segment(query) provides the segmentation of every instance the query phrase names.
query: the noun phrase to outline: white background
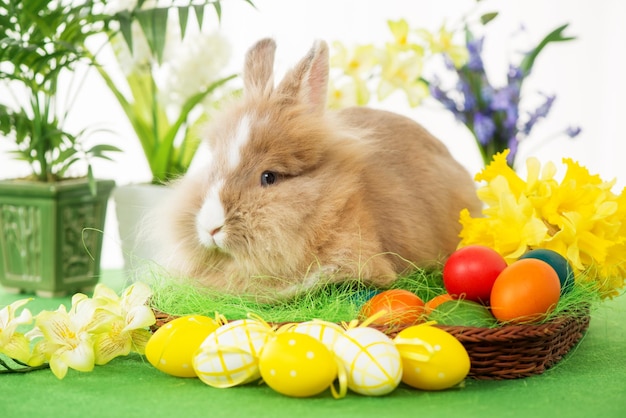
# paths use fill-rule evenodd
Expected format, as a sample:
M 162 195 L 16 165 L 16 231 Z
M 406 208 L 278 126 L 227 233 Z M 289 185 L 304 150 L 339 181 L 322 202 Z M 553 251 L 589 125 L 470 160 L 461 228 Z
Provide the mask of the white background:
M 532 136 L 520 149 L 519 162 L 532 154 L 543 161 L 554 161 L 559 167 L 562 157 L 571 157 L 608 180 L 617 179 L 616 192 L 626 185 L 626 167 L 623 162 L 626 149 L 626 136 L 621 124 L 626 117 L 626 78 L 623 74 L 626 63 L 626 2 L 619 0 L 485 0 L 478 5 L 480 11 L 498 11 L 501 15 L 489 25 L 485 45 L 485 59 L 488 73 L 493 80 L 503 80 L 513 47 L 510 35 L 523 24 L 531 47 L 553 29 L 565 23 L 571 23 L 566 34 L 577 36 L 577 41 L 550 45 L 540 56 L 524 89 L 525 93 L 532 96 L 537 90 L 558 96 L 548 119 L 537 125 Z M 382 43 L 391 39 L 385 21 L 405 18 L 411 26 L 437 30 L 444 21 L 455 22 L 463 15 L 477 6 L 474 0 L 315 0 L 255 0 L 256 10 L 241 0 L 223 0 L 221 30 L 232 44 L 231 70 L 239 71 L 247 48 L 259 38 L 271 36 L 278 42 L 276 70 L 280 74 L 304 55 L 315 39 L 338 40 L 349 45 L 355 43 Z M 115 129 L 118 135 L 106 139 L 124 150 L 114 163 L 98 164 L 96 175 L 114 179 L 120 184 L 147 181 L 150 175 L 137 140 L 112 96 L 95 73 L 85 83 L 69 121 L 70 126 L 82 127 L 90 123 L 104 124 Z M 401 95 L 376 105 L 403 113 L 420 122 L 446 143 L 456 157 L 474 174 L 482 164 L 469 133 L 444 111 L 431 104 L 415 109 L 409 109 Z M 103 268 L 120 267 L 122 263 L 113 204 L 111 204 L 105 232 Z M 6 153 L 10 145 L 0 139 L 0 179 L 27 173 L 24 167 L 10 160 Z M 583 132 L 574 140 L 562 137 L 544 140 L 570 125 L 582 126 Z M 218 22 L 210 21 L 216 28 Z M 519 171 L 524 172 L 523 163 Z

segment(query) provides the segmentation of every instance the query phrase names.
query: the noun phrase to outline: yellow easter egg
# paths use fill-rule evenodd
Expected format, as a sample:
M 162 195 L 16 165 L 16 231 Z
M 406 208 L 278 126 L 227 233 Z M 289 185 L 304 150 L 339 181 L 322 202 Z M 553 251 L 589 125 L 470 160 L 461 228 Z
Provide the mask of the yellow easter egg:
M 403 374 L 402 381 L 406 384 L 415 388 L 425 390 L 440 390 L 452 387 L 464 380 L 470 369 L 470 358 L 465 348 L 454 336 L 439 328 L 426 324 L 409 327 L 398 333 L 394 340 L 402 358 L 403 368 Z
M 175 319 L 162 326 L 151 336 L 146 345 L 145 352 L 146 357 L 153 366 L 164 373 L 179 377 L 196 377 L 192 364 L 192 356 L 208 335 L 215 331 L 219 325 L 214 319 L 199 315 L 190 315 Z
M 345 331 L 342 327 L 335 323 L 319 320 L 313 320 L 295 324 L 287 329 L 288 332 L 294 332 L 308 335 L 323 343 L 329 350 L 333 351 L 335 343 Z
M 343 365 L 347 374 L 348 388 L 357 393 L 365 395 L 376 396 L 384 395 L 393 391 L 399 385 L 402 375 L 402 365 L 400 355 L 392 340 L 383 333 L 373 328 L 365 327 L 360 327 L 346 330 L 334 345 L 334 353 Z
M 294 397 L 308 397 L 316 395 L 328 389 L 337 376 L 337 365 L 333 355 L 323 343 L 308 335 L 295 332 L 287 332 L 278 335 L 266 343 L 259 358 L 259 367 L 261 376 L 266 384 L 279 393 Z
M 260 321 L 249 319 L 243 319 L 231 322 L 220 327 L 205 339 L 196 352 L 193 359 L 193 366 L 198 377 L 205 383 L 213 387 L 222 388 L 230 387 L 251 382 L 260 378 L 258 363 L 258 356 L 265 343 L 274 333 L 267 324 Z

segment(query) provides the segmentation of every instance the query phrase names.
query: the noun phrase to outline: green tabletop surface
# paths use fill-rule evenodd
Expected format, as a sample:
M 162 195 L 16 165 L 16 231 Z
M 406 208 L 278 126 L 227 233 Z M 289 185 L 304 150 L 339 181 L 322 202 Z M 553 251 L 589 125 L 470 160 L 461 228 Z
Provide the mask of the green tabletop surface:
M 356 417 L 360 418 L 415 417 L 433 418 L 438 417 L 626 417 L 626 296 L 622 295 L 599 306 L 592 313 L 590 327 L 583 339 L 561 362 L 543 374 L 534 377 L 501 381 L 482 381 L 467 379 L 463 387 L 439 392 L 418 391 L 402 385 L 389 395 L 381 397 L 368 397 L 350 393 L 343 399 L 335 400 L 329 390 L 315 397 L 302 399 L 285 397 L 264 385 L 253 384 L 227 389 L 215 389 L 194 378 L 178 378 L 167 375 L 152 367 L 143 356 L 133 354 L 115 359 L 105 366 L 98 366 L 91 372 L 69 371 L 64 380 L 59 380 L 47 369 L 21 374 L 0 374 L 0 418 L 55 417 L 151 417 L 204 417 L 208 418 L 229 417 Z M 62 303 L 68 305 L 71 297 L 47 299 L 34 296 L 9 294 L 0 289 L 0 308 L 23 297 L 35 297 L 27 306 L 35 314 L 41 310 L 54 310 Z M 123 272 L 111 270 L 103 273 L 100 281 L 119 292 L 125 285 Z

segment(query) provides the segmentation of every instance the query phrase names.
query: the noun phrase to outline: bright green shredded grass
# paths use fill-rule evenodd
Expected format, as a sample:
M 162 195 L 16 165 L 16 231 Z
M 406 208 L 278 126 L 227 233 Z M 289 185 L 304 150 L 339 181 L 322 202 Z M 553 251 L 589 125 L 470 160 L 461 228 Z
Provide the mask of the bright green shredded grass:
M 339 284 L 327 285 L 314 291 L 308 292 L 286 301 L 270 304 L 259 303 L 240 297 L 205 289 L 200 289 L 188 283 L 184 283 L 165 276 L 159 272 L 151 272 L 152 278 L 147 280 L 153 291 L 151 303 L 153 308 L 174 316 L 197 314 L 213 317 L 218 313 L 230 320 L 245 318 L 252 314 L 257 315 L 268 322 L 280 323 L 285 322 L 299 322 L 314 319 L 319 319 L 334 322 L 350 321 L 358 317 L 359 310 L 365 301 L 379 291 L 356 280 Z M 445 292 L 440 270 L 419 270 L 398 279 L 393 287 L 412 291 L 425 301 Z M 544 321 L 548 321 L 553 318 L 564 313 L 584 314 L 600 300 L 598 292 L 587 286 L 577 283 L 570 292 L 562 296 L 557 307 Z

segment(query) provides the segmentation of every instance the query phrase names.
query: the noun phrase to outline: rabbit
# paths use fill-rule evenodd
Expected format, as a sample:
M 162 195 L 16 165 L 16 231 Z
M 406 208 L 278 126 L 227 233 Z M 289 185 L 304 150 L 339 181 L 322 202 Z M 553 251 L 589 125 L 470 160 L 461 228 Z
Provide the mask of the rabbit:
M 195 285 L 266 302 L 286 299 L 325 283 L 357 279 L 379 288 L 389 287 L 399 275 L 417 267 L 433 266 L 443 260 L 457 248 L 460 230 L 459 213 L 465 207 L 475 216 L 481 209 L 472 177 L 451 155 L 445 145 L 410 118 L 385 111 L 359 107 L 336 111 L 326 111 L 329 70 L 328 45 L 323 41 L 316 41 L 306 56 L 274 87 L 273 68 L 276 45 L 273 39 L 262 39 L 246 52 L 243 76 L 243 96 L 212 121 L 205 138 L 210 152 L 207 167 L 187 174 L 171 184 L 172 193 L 159 226 L 168 244 L 168 268 L 178 276 L 190 278 Z

